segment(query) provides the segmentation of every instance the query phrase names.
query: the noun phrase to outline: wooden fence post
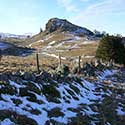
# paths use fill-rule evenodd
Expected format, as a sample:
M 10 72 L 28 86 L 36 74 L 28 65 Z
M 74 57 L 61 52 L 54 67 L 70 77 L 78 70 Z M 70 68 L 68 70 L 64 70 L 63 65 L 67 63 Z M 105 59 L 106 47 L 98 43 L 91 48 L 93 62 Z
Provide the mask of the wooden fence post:
M 78 61 L 78 70 L 80 71 L 78 71 L 80 74 L 81 66 L 81 56 L 79 56 Z
M 58 56 L 59 62 L 59 66 L 61 66 L 61 56 L 59 52 Z
M 38 73 L 40 73 L 39 64 L 39 57 L 37 52 L 36 54 L 36 59 L 37 69 Z

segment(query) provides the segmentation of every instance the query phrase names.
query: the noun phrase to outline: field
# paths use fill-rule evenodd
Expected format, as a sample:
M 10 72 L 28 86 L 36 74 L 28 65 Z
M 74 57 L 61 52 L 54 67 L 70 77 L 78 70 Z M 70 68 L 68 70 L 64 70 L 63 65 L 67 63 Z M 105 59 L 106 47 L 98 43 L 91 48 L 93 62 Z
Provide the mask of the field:
M 40 68 L 47 70 L 49 70 L 50 67 L 56 67 L 59 63 L 59 56 L 58 58 L 59 52 L 61 57 L 61 62 L 64 64 L 66 64 L 71 67 L 76 66 L 78 63 L 78 56 L 81 56 L 81 64 L 87 61 L 87 62 L 93 60 L 94 60 L 95 53 L 98 46 L 98 42 L 92 42 L 94 43 L 84 44 L 86 45 L 81 45 L 80 48 L 75 48 L 68 50 L 70 49 L 63 49 L 63 51 L 54 50 L 50 50 L 44 51 L 39 50 L 39 60 Z M 35 71 L 36 69 L 36 55 L 37 51 L 35 51 L 35 52 L 28 56 L 23 57 L 19 56 L 12 56 L 6 55 L 8 56 L 3 56 L 0 65 L 0 72 L 9 71 L 15 71 L 19 69 L 27 71 Z

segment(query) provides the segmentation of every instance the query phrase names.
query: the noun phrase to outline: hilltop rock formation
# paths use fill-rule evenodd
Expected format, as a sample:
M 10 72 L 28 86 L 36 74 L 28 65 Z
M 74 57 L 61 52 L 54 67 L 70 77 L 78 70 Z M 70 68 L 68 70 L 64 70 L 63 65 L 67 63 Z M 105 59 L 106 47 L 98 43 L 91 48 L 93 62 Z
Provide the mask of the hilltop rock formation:
M 76 35 L 94 35 L 92 34 L 94 33 L 89 30 L 85 28 L 75 25 L 64 19 L 55 18 L 51 18 L 53 19 L 50 19 L 46 25 L 46 27 L 45 32 L 50 33 L 57 31 L 62 32 L 68 32 L 72 33 Z

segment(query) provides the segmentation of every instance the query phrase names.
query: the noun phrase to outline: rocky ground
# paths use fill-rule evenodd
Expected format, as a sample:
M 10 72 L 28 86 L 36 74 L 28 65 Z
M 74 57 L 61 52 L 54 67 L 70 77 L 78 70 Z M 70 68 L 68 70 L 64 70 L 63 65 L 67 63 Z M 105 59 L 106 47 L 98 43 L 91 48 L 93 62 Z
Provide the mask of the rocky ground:
M 120 68 L 108 68 L 106 67 L 100 70 L 99 68 L 94 70 L 94 74 L 89 72 L 89 70 L 80 74 L 74 74 L 69 72 L 68 68 L 64 67 L 60 70 L 59 68 L 50 72 L 50 73 L 43 71 L 39 74 L 34 72 L 35 73 L 23 72 L 23 71 L 3 73 L 0 74 L 0 117 L 1 125 L 51 125 L 49 124 L 56 125 L 56 124 L 63 125 L 77 125 L 75 124 L 84 125 L 123 125 L 125 122 L 125 78 L 125 70 Z

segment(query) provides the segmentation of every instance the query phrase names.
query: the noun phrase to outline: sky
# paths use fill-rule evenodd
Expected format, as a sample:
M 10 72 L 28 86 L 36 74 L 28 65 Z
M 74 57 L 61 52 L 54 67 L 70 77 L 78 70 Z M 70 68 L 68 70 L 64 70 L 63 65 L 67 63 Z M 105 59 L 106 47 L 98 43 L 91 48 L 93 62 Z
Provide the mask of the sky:
M 94 31 L 95 29 L 102 32 L 102 31 L 106 31 L 107 33 L 114 34 L 120 34 L 124 36 L 125 36 L 125 0 L 0 0 L 0 32 L 8 33 L 21 34 L 28 33 L 32 33 L 37 34 L 40 30 L 40 26 L 43 30 L 45 27 L 45 25 L 50 18 L 58 17 L 59 18 L 66 19 L 77 25 L 88 28 L 89 30 Z

